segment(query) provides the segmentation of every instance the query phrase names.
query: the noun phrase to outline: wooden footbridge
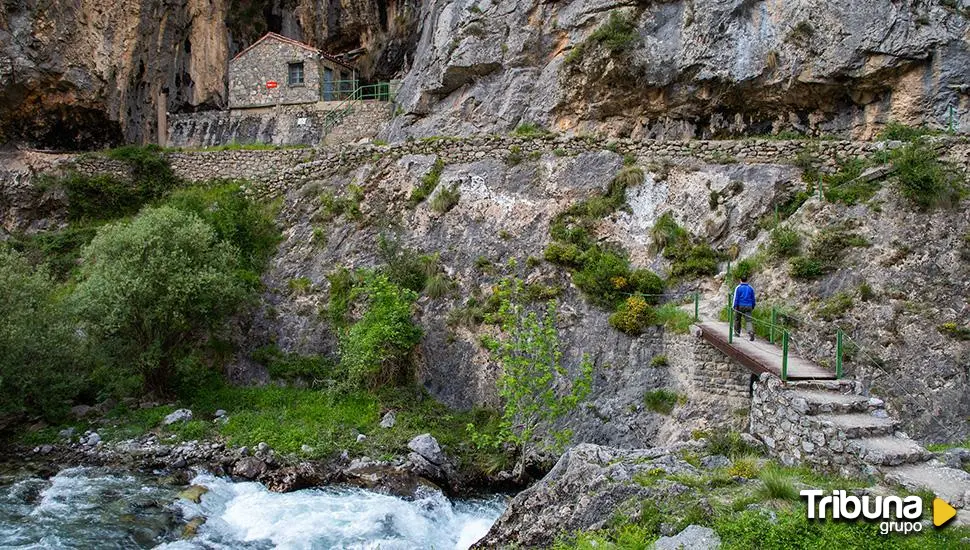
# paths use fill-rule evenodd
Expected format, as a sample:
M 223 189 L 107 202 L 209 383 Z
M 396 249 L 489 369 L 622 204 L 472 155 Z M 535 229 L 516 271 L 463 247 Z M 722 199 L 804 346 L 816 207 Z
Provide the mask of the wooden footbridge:
M 757 374 L 769 373 L 787 380 L 828 380 L 838 378 L 835 373 L 789 351 L 785 344 L 780 348 L 771 343 L 758 339 L 751 341 L 744 337 L 731 337 L 729 323 L 710 321 L 700 321 L 695 324 L 700 330 L 702 338 L 723 353 Z

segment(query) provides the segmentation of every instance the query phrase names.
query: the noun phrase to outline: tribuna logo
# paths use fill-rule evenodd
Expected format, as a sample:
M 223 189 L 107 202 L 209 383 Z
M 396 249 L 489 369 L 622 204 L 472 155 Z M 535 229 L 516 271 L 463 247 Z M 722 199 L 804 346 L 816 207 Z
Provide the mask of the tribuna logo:
M 923 512 L 923 503 L 921 498 L 917 496 L 900 497 L 896 496 L 864 496 L 860 497 L 849 495 L 843 490 L 832 491 L 829 496 L 820 490 L 803 490 L 799 493 L 808 499 L 807 514 L 808 519 L 842 519 L 853 520 L 863 518 L 870 520 L 880 520 L 880 533 L 885 535 L 891 532 L 906 534 L 921 531 L 923 526 L 920 520 Z

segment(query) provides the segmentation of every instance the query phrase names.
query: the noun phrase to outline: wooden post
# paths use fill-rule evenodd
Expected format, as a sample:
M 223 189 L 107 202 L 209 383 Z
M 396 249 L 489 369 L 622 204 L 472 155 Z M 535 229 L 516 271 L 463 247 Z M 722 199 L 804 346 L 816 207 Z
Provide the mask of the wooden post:
M 160 147 L 168 147 L 167 116 L 167 94 L 163 92 L 157 96 L 156 104 L 157 116 L 157 142 Z

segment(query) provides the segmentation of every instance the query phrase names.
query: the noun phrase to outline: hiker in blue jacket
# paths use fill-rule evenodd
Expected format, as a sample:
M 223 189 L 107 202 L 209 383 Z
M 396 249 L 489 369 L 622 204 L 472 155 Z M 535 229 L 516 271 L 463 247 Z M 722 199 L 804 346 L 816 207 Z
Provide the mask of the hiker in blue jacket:
M 749 340 L 754 341 L 754 326 L 751 314 L 756 304 L 755 294 L 754 290 L 747 282 L 746 277 L 740 277 L 741 283 L 736 287 L 733 302 L 735 322 L 734 331 L 736 336 L 740 336 L 744 321 L 747 320 L 749 327 Z

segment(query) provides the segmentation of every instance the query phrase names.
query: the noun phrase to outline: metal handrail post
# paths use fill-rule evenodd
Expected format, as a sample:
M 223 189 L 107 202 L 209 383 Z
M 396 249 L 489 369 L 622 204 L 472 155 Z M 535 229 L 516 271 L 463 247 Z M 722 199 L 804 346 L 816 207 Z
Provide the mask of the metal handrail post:
M 843 332 L 840 327 L 837 332 L 836 361 L 836 378 L 840 380 L 843 376 Z
M 777 310 L 775 306 L 772 306 L 771 311 L 769 331 L 769 343 L 773 344 L 775 343 L 774 334 L 775 327 L 777 320 Z
M 781 377 L 783 381 L 787 381 L 788 362 L 789 342 L 789 333 L 787 330 L 783 330 L 783 336 L 782 334 L 783 344 L 783 349 L 782 364 Z
M 696 323 L 699 319 L 699 294 L 696 290 L 693 297 L 694 299 L 694 320 Z
M 734 310 L 732 302 L 733 298 L 730 293 L 728 296 L 729 322 L 729 331 L 728 340 L 729 344 L 733 344 L 734 327 L 735 323 L 734 316 Z

